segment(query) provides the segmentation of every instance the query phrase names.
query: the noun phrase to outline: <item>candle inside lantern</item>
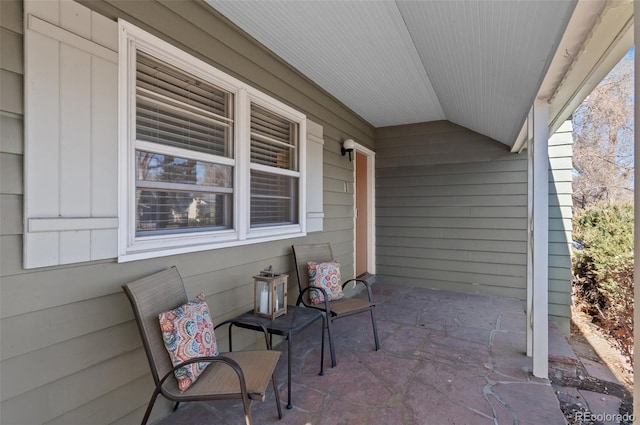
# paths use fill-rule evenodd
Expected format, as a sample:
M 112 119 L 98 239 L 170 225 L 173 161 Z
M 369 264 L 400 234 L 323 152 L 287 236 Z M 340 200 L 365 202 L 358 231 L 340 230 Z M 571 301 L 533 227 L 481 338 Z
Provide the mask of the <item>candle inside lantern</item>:
M 269 314 L 269 292 L 267 289 L 266 285 L 264 285 L 260 293 L 260 305 L 259 312 L 265 314 Z

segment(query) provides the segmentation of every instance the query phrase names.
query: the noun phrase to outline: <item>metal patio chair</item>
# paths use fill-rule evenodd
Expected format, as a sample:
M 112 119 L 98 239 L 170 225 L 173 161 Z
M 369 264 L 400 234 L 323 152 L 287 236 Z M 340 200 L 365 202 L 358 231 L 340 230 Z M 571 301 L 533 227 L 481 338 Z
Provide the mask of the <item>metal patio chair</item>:
M 329 301 L 326 291 L 322 288 L 316 288 L 324 291 L 324 302 L 320 304 L 311 304 L 309 294 L 312 287 L 309 285 L 308 262 L 330 262 L 334 260 L 331 246 L 328 242 L 319 244 L 292 245 L 300 294 L 297 300 L 297 305 L 302 304 L 307 307 L 322 310 L 327 319 L 326 323 L 329 339 L 332 367 L 336 366 L 335 346 L 332 338 L 331 325 L 333 321 L 362 313 L 370 313 L 373 330 L 376 351 L 380 349 L 375 314 L 375 305 L 373 301 L 371 287 L 369 283 L 361 279 L 350 279 L 342 283 L 342 289 L 351 282 L 364 285 L 368 296 L 368 300 L 346 297 L 342 299 Z
M 277 386 L 274 376 L 274 371 L 280 355 L 279 351 L 270 350 L 267 332 L 263 329 L 268 350 L 228 352 L 214 357 L 200 357 L 182 363 L 174 367 L 165 347 L 158 318 L 159 314 L 187 303 L 187 296 L 182 279 L 176 267 L 165 270 L 124 285 L 123 289 L 131 304 L 149 363 L 155 384 L 155 388 L 141 424 L 146 424 L 158 395 L 162 394 L 166 398 L 176 403 L 174 411 L 181 402 L 233 399 L 242 399 L 246 425 L 251 425 L 251 405 L 254 400 L 264 401 L 269 381 L 272 381 L 279 418 L 282 418 L 282 414 Z M 209 365 L 192 385 L 184 392 L 179 391 L 174 371 L 180 367 L 194 362 L 209 362 Z M 232 322 L 227 321 L 217 325 L 214 329 Z

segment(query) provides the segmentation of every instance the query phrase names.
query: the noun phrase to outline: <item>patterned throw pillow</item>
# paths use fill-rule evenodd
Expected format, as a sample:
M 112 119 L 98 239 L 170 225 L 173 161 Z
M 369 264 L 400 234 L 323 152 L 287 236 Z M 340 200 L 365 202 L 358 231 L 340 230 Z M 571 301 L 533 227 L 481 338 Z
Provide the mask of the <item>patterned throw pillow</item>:
M 308 262 L 309 282 L 310 287 L 324 288 L 327 292 L 330 301 L 342 299 L 344 296 L 341 285 L 340 266 L 337 261 L 320 263 L 312 262 Z M 309 291 L 311 304 L 319 304 L 324 302 L 324 295 L 322 291 L 312 289 Z
M 219 354 L 208 306 L 202 293 L 195 301 L 191 301 L 175 309 L 164 312 L 159 315 L 159 320 L 164 342 L 173 364 L 175 366 L 184 361 L 199 357 L 210 356 L 215 356 Z M 176 370 L 175 373 L 180 391 L 186 391 L 210 363 L 204 362 L 197 362 L 182 367 Z

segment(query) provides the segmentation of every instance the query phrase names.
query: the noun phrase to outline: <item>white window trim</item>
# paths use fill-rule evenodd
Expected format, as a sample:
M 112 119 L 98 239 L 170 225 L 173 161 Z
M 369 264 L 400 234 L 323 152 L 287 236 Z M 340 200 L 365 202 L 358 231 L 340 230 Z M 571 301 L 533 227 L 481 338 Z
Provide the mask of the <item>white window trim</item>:
M 305 236 L 306 232 L 306 171 L 304 166 L 306 155 L 306 115 L 292 108 L 135 26 L 119 19 L 119 101 L 119 223 L 118 262 L 124 262 L 157 257 Z M 234 166 L 234 224 L 232 229 L 215 231 L 135 237 L 135 163 L 133 159 L 135 150 L 135 69 L 137 48 L 163 61 L 170 63 L 180 62 L 180 68 L 233 94 L 234 100 L 234 159 L 216 157 L 215 162 Z M 277 170 L 280 174 L 298 176 L 298 224 L 291 225 L 250 228 L 250 169 L 260 169 L 250 163 L 250 108 L 251 102 L 297 123 L 299 127 L 298 154 L 299 171 Z

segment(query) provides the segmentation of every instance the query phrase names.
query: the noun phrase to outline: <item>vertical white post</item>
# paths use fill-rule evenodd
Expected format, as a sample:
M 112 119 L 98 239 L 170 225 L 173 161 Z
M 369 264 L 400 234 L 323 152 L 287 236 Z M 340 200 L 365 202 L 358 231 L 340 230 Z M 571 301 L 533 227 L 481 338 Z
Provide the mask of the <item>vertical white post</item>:
M 533 284 L 532 299 L 533 343 L 533 375 L 540 378 L 548 378 L 548 215 L 548 186 L 549 182 L 548 157 L 549 124 L 548 103 L 543 100 L 535 100 L 533 110 L 533 253 Z
M 640 191 L 638 183 L 640 176 L 640 160 L 638 157 L 638 149 L 640 146 L 640 137 L 637 130 L 634 129 L 634 170 L 635 174 L 634 195 L 634 264 L 640 264 Z M 640 365 L 640 350 L 637 343 L 640 339 L 640 285 L 635 284 L 634 289 L 634 327 L 634 365 Z M 635 418 L 640 418 L 640 378 L 634 379 L 633 398 L 633 412 Z M 636 48 L 640 45 L 640 3 L 634 2 L 634 37 Z M 634 99 L 634 120 L 636 127 L 640 122 L 640 107 L 637 100 L 640 93 L 640 79 L 636 77 L 634 89 L 635 94 Z M 635 55 L 635 69 L 638 70 L 640 65 L 640 58 L 636 50 Z M 639 273 L 637 266 L 634 270 L 634 282 L 638 282 Z

